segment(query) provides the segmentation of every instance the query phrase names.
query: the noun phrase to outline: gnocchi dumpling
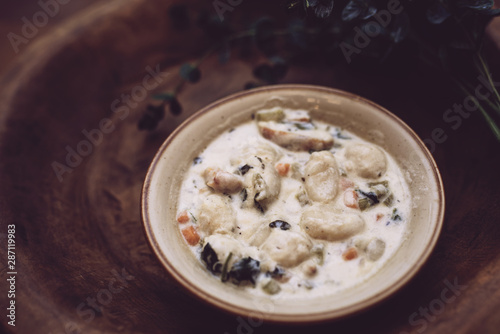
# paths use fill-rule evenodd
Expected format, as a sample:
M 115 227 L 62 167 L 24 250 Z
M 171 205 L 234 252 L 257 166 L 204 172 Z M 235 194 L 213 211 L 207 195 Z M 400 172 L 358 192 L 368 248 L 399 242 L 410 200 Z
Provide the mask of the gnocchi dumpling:
M 306 210 L 301 216 L 300 225 L 303 231 L 305 231 L 311 238 L 331 241 L 335 241 L 345 239 L 361 232 L 365 228 L 365 223 L 363 219 L 360 215 L 352 214 L 345 215 L 339 214 L 329 206 L 323 205 L 318 206 L 314 206 Z
M 375 146 L 362 143 L 356 143 L 358 144 L 353 144 L 346 147 L 345 154 L 346 161 L 345 166 L 348 172 L 352 172 L 361 177 L 369 179 L 376 179 L 382 176 L 387 171 L 387 161 L 383 151 Z
M 241 155 L 233 159 L 232 163 L 239 168 L 244 176 L 243 186 L 248 200 L 244 203 L 244 207 L 254 206 L 254 200 L 262 205 L 267 205 L 278 197 L 281 187 L 281 179 L 274 166 L 278 156 L 274 148 L 267 144 L 259 141 L 254 143 L 255 146 L 243 148 Z
M 267 253 L 269 257 L 279 265 L 285 267 L 295 267 L 310 257 L 311 253 L 310 251 L 313 245 L 311 241 L 301 233 L 290 231 L 285 231 L 278 229 L 274 229 L 261 247 L 262 250 Z
M 199 231 L 206 235 L 210 235 L 215 233 L 220 234 L 228 234 L 233 232 L 236 227 L 236 216 L 233 211 L 232 207 L 227 201 L 225 197 L 215 194 L 211 194 L 205 198 L 201 206 L 198 220 L 199 226 Z
M 333 200 L 338 194 L 339 172 L 336 160 L 332 153 L 328 151 L 321 151 L 312 153 L 309 160 L 305 166 L 305 186 L 309 199 L 314 201 L 326 203 Z

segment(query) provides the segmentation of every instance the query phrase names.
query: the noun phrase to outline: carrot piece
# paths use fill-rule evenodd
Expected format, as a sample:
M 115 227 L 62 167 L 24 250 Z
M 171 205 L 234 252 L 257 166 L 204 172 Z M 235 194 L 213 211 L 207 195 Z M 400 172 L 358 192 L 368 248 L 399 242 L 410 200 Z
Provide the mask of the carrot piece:
M 379 213 L 378 213 L 376 217 L 376 221 L 378 221 L 385 216 L 383 215 L 385 214 Z
M 342 258 L 346 261 L 352 260 L 358 257 L 358 253 L 355 247 L 350 247 L 352 248 L 348 248 L 342 255 Z
M 354 186 L 354 182 L 349 179 L 345 178 L 346 177 L 341 177 L 340 180 L 340 185 L 342 190 L 345 190 Z
M 352 190 L 348 190 L 344 192 L 343 199 L 345 206 L 356 209 L 358 208 L 358 195 L 356 191 Z
M 280 176 L 285 176 L 287 175 L 290 168 L 290 164 L 286 163 L 278 163 L 275 167 L 275 168 Z
M 180 213 L 179 214 L 177 217 L 177 222 L 182 224 L 186 223 L 190 221 L 190 219 L 189 215 L 187 211 L 184 211 Z
M 196 230 L 193 226 L 189 226 L 189 227 L 182 229 L 182 231 L 181 231 L 188 244 L 192 246 L 196 245 L 200 241 L 200 237 Z

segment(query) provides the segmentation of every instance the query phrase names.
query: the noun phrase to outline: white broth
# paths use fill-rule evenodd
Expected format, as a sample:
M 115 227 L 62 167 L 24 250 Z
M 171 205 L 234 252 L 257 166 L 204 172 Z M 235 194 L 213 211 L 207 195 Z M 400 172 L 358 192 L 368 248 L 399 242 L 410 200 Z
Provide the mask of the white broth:
M 381 148 L 333 125 L 310 119 L 307 111 L 275 108 L 257 112 L 256 119 L 240 125 L 218 136 L 198 155 L 184 177 L 180 191 L 177 221 L 183 235 L 197 259 L 224 284 L 231 284 L 258 294 L 268 294 L 275 298 L 332 294 L 355 285 L 375 274 L 396 251 L 404 239 L 411 206 L 410 194 L 402 172 L 391 156 Z

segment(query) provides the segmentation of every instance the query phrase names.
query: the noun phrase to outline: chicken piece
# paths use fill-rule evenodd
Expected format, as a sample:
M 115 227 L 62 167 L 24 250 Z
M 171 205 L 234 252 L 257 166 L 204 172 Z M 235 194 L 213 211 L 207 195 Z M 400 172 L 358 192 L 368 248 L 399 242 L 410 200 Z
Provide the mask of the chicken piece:
M 311 150 L 318 151 L 330 149 L 333 145 L 333 137 L 326 131 L 314 129 L 302 130 L 298 129 L 294 131 L 291 131 L 291 124 L 271 122 L 258 122 L 258 128 L 263 137 L 275 143 L 280 146 L 293 151 L 307 151 Z
M 230 173 L 222 170 L 218 168 L 208 168 L 203 172 L 203 176 L 207 186 L 208 186 L 216 191 L 223 193 L 233 193 L 241 190 L 243 182 L 242 182 L 241 178 L 236 175 Z
M 362 231 L 365 227 L 365 223 L 361 216 L 354 214 L 343 215 L 336 213 L 336 211 L 329 206 L 323 205 L 322 205 L 309 208 L 302 214 L 300 223 L 299 224 L 303 230 L 312 238 L 330 241 L 342 240 L 352 236 Z
M 270 228 L 268 223 L 263 223 L 258 227 L 249 239 L 248 242 L 249 245 L 258 247 L 262 245 L 271 233 L 272 229 Z
M 279 265 L 287 268 L 294 267 L 306 260 L 312 255 L 310 251 L 313 245 L 311 241 L 306 236 L 301 233 L 290 231 L 289 230 L 285 231 L 278 229 L 273 229 L 273 230 L 262 246 L 261 249 L 268 254 L 271 259 L 275 261 Z
M 305 167 L 305 188 L 310 199 L 314 201 L 326 203 L 333 200 L 336 196 L 338 191 L 339 175 L 338 167 L 335 158 L 331 152 L 327 151 L 323 151 L 321 152 L 316 152 L 312 153 L 310 158 Z
M 278 173 L 274 167 L 276 161 L 279 157 L 275 149 L 265 142 L 257 141 L 251 143 L 246 147 L 242 148 L 242 153 L 238 156 L 232 159 L 232 163 L 236 165 L 241 170 L 244 175 L 243 187 L 245 188 L 246 195 L 246 199 L 243 204 L 244 207 L 251 207 L 257 202 L 262 209 L 277 198 L 280 192 L 281 186 L 281 179 Z M 246 165 L 245 169 L 241 168 Z
M 382 176 L 387 171 L 387 161 L 383 151 L 374 145 L 362 144 L 354 144 L 347 147 L 345 151 L 345 156 L 346 160 L 345 166 L 348 172 L 352 172 L 361 177 L 368 179 L 376 179 Z
M 214 234 L 229 234 L 233 232 L 236 227 L 236 217 L 231 206 L 227 201 L 225 197 L 215 194 L 207 196 L 201 206 L 198 219 L 199 231 L 205 234 L 206 236 Z
M 269 144 L 263 140 L 250 139 L 244 146 L 235 151 L 240 153 L 232 157 L 231 158 L 231 163 L 233 166 L 240 167 L 249 164 L 249 159 L 258 157 L 263 161 L 260 163 L 272 164 L 273 166 L 280 157 L 280 154 Z
M 245 247 L 241 242 L 227 235 L 214 234 L 204 239 L 204 244 L 205 246 L 208 242 L 212 248 L 217 255 L 219 261 L 222 265 L 231 253 L 231 261 L 229 264 L 229 268 L 235 262 L 243 257 L 242 255 Z

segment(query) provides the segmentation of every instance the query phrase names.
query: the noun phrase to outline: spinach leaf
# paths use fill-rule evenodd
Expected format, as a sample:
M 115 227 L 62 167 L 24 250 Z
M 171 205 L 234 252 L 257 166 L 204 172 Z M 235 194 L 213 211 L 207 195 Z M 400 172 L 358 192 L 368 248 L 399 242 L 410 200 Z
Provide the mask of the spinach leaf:
M 257 277 L 260 273 L 260 262 L 250 257 L 246 257 L 234 263 L 228 275 L 232 282 L 237 285 L 243 282 L 249 282 L 255 285 Z
M 291 227 L 292 226 L 288 223 L 284 221 L 280 220 L 275 220 L 269 224 L 269 227 L 274 228 L 281 228 L 279 229 L 286 231 L 284 230 L 289 230 Z
M 220 263 L 217 255 L 211 246 L 208 242 L 203 249 L 201 255 L 201 259 L 205 264 L 208 270 L 213 273 L 215 274 L 220 273 L 222 268 L 222 264 Z

